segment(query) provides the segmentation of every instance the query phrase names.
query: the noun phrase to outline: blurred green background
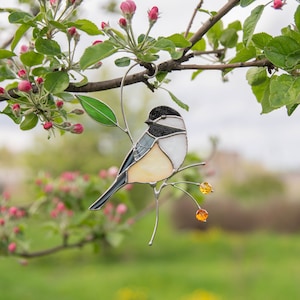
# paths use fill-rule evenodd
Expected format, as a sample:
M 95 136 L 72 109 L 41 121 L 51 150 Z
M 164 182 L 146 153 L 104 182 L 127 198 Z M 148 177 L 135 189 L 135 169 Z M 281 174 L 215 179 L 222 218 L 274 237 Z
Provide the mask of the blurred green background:
M 153 211 L 134 224 L 121 245 L 116 248 L 104 248 L 97 252 L 89 245 L 82 248 L 69 250 L 43 257 L 26 260 L 14 257 L 0 257 L 0 299 L 10 300 L 53 299 L 75 300 L 80 299 L 153 300 L 160 299 L 171 300 L 270 299 L 300 299 L 300 266 L 299 262 L 300 244 L 299 232 L 300 226 L 299 207 L 291 191 L 287 177 L 280 174 L 270 172 L 259 165 L 244 161 L 239 155 L 225 152 L 216 152 L 213 158 L 203 170 L 203 177 L 214 185 L 215 194 L 207 196 L 201 205 L 209 211 L 208 223 L 198 224 L 194 217 L 195 211 L 194 205 L 189 199 L 169 200 L 161 206 L 159 229 L 153 246 L 148 246 L 154 223 L 155 216 Z M 68 135 L 49 141 L 44 136 L 38 136 L 33 149 L 17 155 L 6 149 L 1 149 L 1 169 L 26 170 L 26 175 L 13 190 L 13 196 L 26 202 L 31 198 L 29 179 L 34 177 L 41 171 L 47 171 L 54 175 L 67 170 L 76 170 L 97 174 L 101 168 L 105 168 L 120 162 L 126 150 L 126 138 L 116 132 L 111 136 L 106 129 L 86 119 L 86 131 L 81 137 Z M 44 249 L 58 241 L 58 237 L 46 235 L 41 225 L 33 220 L 25 233 L 33 238 L 30 242 L 32 249 Z M 125 147 L 114 147 L 114 145 L 124 138 Z M 139 111 L 135 110 L 133 118 L 139 118 Z M 144 190 L 136 190 L 144 198 Z M 151 194 L 146 202 L 152 201 Z

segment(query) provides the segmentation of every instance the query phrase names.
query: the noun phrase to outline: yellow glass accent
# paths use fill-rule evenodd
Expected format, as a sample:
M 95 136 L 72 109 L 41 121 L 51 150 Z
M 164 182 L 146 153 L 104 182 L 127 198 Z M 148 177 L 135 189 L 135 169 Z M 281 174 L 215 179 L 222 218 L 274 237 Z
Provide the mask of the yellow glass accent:
M 204 209 L 200 208 L 202 209 L 198 209 L 196 212 L 196 219 L 202 222 L 206 222 L 206 221 L 208 217 L 208 212 Z
M 208 182 L 204 182 L 200 184 L 199 187 L 200 192 L 204 194 L 208 194 L 212 192 L 213 192 L 212 184 L 211 186 Z

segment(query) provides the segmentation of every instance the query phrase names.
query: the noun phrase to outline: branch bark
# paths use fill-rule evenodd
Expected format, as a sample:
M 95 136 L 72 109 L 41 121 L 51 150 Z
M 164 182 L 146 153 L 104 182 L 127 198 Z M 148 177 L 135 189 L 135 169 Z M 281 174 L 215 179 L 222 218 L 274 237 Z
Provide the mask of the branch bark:
M 75 248 L 80 248 L 87 244 L 94 242 L 96 240 L 96 236 L 93 236 L 93 237 L 85 239 L 75 243 L 69 244 L 64 242 L 63 244 L 56 246 L 55 247 L 39 251 L 33 252 L 18 252 L 13 255 L 21 257 L 26 258 L 31 258 L 40 257 L 55 253 L 63 250 Z

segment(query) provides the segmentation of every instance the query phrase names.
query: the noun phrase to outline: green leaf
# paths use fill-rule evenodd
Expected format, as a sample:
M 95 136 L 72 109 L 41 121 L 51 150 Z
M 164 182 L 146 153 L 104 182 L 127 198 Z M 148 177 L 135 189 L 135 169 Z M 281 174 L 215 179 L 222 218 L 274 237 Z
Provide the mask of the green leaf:
M 237 52 L 235 57 L 228 62 L 230 63 L 241 62 L 245 62 L 252 58 L 255 58 L 256 56 L 256 52 L 255 47 L 251 46 L 247 47 L 244 47 L 242 48 Z
M 270 84 L 270 105 L 275 108 L 281 107 L 285 105 L 289 105 L 299 103 L 300 99 L 300 77 L 295 78 L 287 74 L 283 74 L 279 76 L 272 76 Z
M 54 27 L 62 31 L 66 31 L 68 27 L 64 24 L 60 22 L 52 20 L 48 22 Z
M 11 50 L 13 51 L 20 40 L 24 35 L 25 33 L 31 26 L 27 24 L 24 24 L 20 25 L 18 29 L 16 31 L 14 35 L 14 37 L 11 44 Z
M 11 79 L 14 79 L 16 76 L 15 75 L 9 67 L 5 64 L 6 65 L 0 65 L 0 81 Z
M 199 74 L 203 72 L 203 70 L 198 70 L 196 71 L 195 71 L 192 73 L 191 80 L 197 79 L 196 78 Z
M 251 40 L 256 26 L 262 14 L 265 7 L 264 5 L 260 5 L 258 6 L 252 10 L 250 16 L 246 18 L 245 22 L 244 20 L 243 31 L 243 43 L 244 43 L 246 47 L 250 45 L 249 44 Z
M 251 86 L 253 94 L 255 95 L 258 102 L 261 103 L 262 103 L 265 96 L 265 95 L 269 93 L 269 89 L 270 79 L 268 76 L 265 81 L 258 85 L 253 85 Z M 267 98 L 269 99 L 269 95 Z M 269 106 L 269 103 L 268 104 Z
M 102 34 L 102 31 L 92 22 L 86 19 L 79 19 L 74 22 L 68 23 L 69 28 L 70 27 L 73 26 L 85 32 L 90 35 L 97 35 Z
M 213 47 L 213 49 L 217 49 L 219 44 L 219 39 L 222 33 L 223 29 L 223 23 L 221 20 L 219 21 L 211 27 L 207 33 L 207 37 L 209 42 Z
M 66 102 L 70 102 L 74 100 L 75 99 L 73 95 L 73 94 L 66 92 L 62 92 L 60 93 L 56 93 L 56 96 L 62 99 Z
M 0 111 L 1 114 L 4 114 L 11 118 L 16 124 L 20 124 L 20 123 L 22 119 L 22 117 L 16 117 L 13 113 L 11 107 L 11 106 L 9 103 L 4 109 L 1 113 Z
M 232 48 L 236 46 L 238 39 L 238 35 L 235 29 L 231 28 L 226 28 L 222 33 L 220 37 L 220 42 L 224 47 L 228 48 Z
M 300 104 L 291 104 L 293 105 L 288 105 L 286 106 L 287 110 L 288 117 L 289 116 L 293 115 L 292 114 L 298 106 Z
M 5 49 L 0 49 L 0 59 L 5 59 L 10 58 L 14 56 L 15 56 L 17 55 L 13 52 Z
M 292 54 L 298 50 L 299 50 L 300 46 L 300 44 L 298 43 L 293 39 L 287 36 L 279 36 L 274 38 L 269 42 L 265 48 L 265 55 L 268 60 L 269 60 L 276 66 L 284 69 L 288 67 L 286 63 L 286 59 L 288 55 Z
M 19 23 L 20 24 L 25 24 L 31 21 L 32 21 L 33 17 L 32 15 L 26 12 L 19 11 L 15 11 L 11 13 L 8 18 L 9 22 L 13 24 Z
M 161 38 L 161 36 L 156 42 L 154 45 L 154 47 L 160 50 L 161 50 L 170 51 L 168 52 L 174 51 L 176 47 L 175 48 L 175 44 L 170 40 L 165 38 Z
M 63 71 L 56 71 L 58 72 L 54 72 L 46 74 L 44 84 L 45 89 L 50 93 L 52 93 L 54 94 L 62 92 L 68 87 L 69 83 L 69 77 L 67 73 Z
M 255 1 L 256 0 L 241 0 L 240 3 L 240 5 L 241 7 L 245 7 L 249 5 Z
M 167 37 L 166 39 L 167 39 L 171 41 L 172 41 L 177 48 L 185 48 L 190 46 L 191 45 L 191 41 L 190 43 L 182 34 L 174 34 L 172 35 Z
M 204 51 L 206 48 L 206 44 L 205 39 L 200 39 L 202 40 L 197 41 L 192 47 L 191 49 L 195 51 Z M 189 32 L 187 36 L 188 40 L 189 39 L 195 34 L 190 32 Z
M 24 65 L 31 67 L 33 66 L 42 64 L 43 60 L 44 60 L 44 56 L 43 54 L 37 53 L 33 51 L 30 51 L 23 53 L 20 55 L 20 59 Z
M 99 43 L 90 47 L 86 48 L 83 54 L 80 59 L 80 68 L 83 70 L 105 58 L 110 56 L 118 51 L 118 48 L 115 48 L 113 44 L 109 41 L 104 41 L 103 43 Z
M 82 106 L 89 116 L 96 121 L 104 125 L 109 126 L 117 126 L 118 123 L 115 115 L 111 108 L 101 101 L 95 98 L 90 97 L 81 95 L 76 95 Z
M 168 74 L 169 73 L 164 71 L 160 71 L 155 75 L 157 76 L 155 76 L 158 81 L 158 82 L 162 82 L 166 77 Z
M 248 82 L 251 86 L 254 86 L 262 84 L 268 78 L 266 69 L 262 67 L 253 67 L 249 69 L 246 74 L 246 78 Z
M 197 41 L 192 47 L 191 49 L 195 51 L 205 51 L 206 47 L 206 43 L 205 39 L 200 39 L 202 40 Z
M 115 65 L 119 67 L 124 67 L 129 66 L 130 62 L 131 61 L 129 57 L 123 57 L 115 60 Z
M 242 48 L 237 52 L 235 57 L 228 62 L 230 63 L 245 62 L 251 59 L 252 58 L 256 57 L 256 51 L 255 47 L 251 46 L 247 47 L 244 47 Z M 224 75 L 231 71 L 233 69 L 227 69 L 223 71 L 223 73 Z
M 167 90 L 166 90 L 170 96 L 173 101 L 179 106 L 187 111 L 189 110 L 189 106 L 188 105 L 184 103 L 180 100 L 171 92 Z
M 57 56 L 61 55 L 61 49 L 59 45 L 56 41 L 48 39 L 38 38 L 37 37 L 35 44 L 36 50 L 40 53 L 47 55 L 53 56 Z
M 300 60 L 300 49 L 290 54 L 286 57 L 286 61 L 285 64 L 287 68 L 288 69 L 292 69 L 297 68 L 298 64 L 299 66 Z
M 105 235 L 107 241 L 112 247 L 116 247 L 120 245 L 124 238 L 124 234 L 123 234 L 119 232 L 109 231 L 111 232 L 107 232 L 106 237 Z
M 254 34 L 252 38 L 252 40 L 255 46 L 261 49 L 265 49 L 263 48 L 272 40 L 272 36 L 264 32 L 261 33 L 255 34 Z
M 242 30 L 242 26 L 240 21 L 235 21 L 231 23 L 229 23 L 227 28 L 231 28 L 237 30 L 235 31 L 239 31 Z
M 37 125 L 38 122 L 38 118 L 36 114 L 32 113 L 27 115 L 26 115 L 23 121 L 21 122 L 20 127 L 21 130 L 29 130 L 33 128 Z
M 298 31 L 300 31 L 300 7 L 299 4 L 294 15 L 294 19 L 296 27 L 297 27 Z
M 156 61 L 159 57 L 158 55 L 149 53 L 141 54 L 143 53 L 139 53 L 138 52 L 137 57 L 140 61 L 147 62 L 151 62 Z

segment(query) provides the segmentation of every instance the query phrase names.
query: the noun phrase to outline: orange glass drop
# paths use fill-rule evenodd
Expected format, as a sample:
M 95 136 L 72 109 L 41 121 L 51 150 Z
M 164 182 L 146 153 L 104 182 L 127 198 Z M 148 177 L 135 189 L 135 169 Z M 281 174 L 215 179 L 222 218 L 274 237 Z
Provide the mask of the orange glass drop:
M 202 209 L 198 209 L 196 212 L 196 219 L 202 222 L 206 222 L 206 221 L 208 217 L 208 212 L 204 209 L 200 208 Z
M 213 192 L 213 188 L 212 187 L 208 182 L 204 182 L 200 184 L 199 187 L 200 192 L 204 194 L 208 194 L 212 192 Z

